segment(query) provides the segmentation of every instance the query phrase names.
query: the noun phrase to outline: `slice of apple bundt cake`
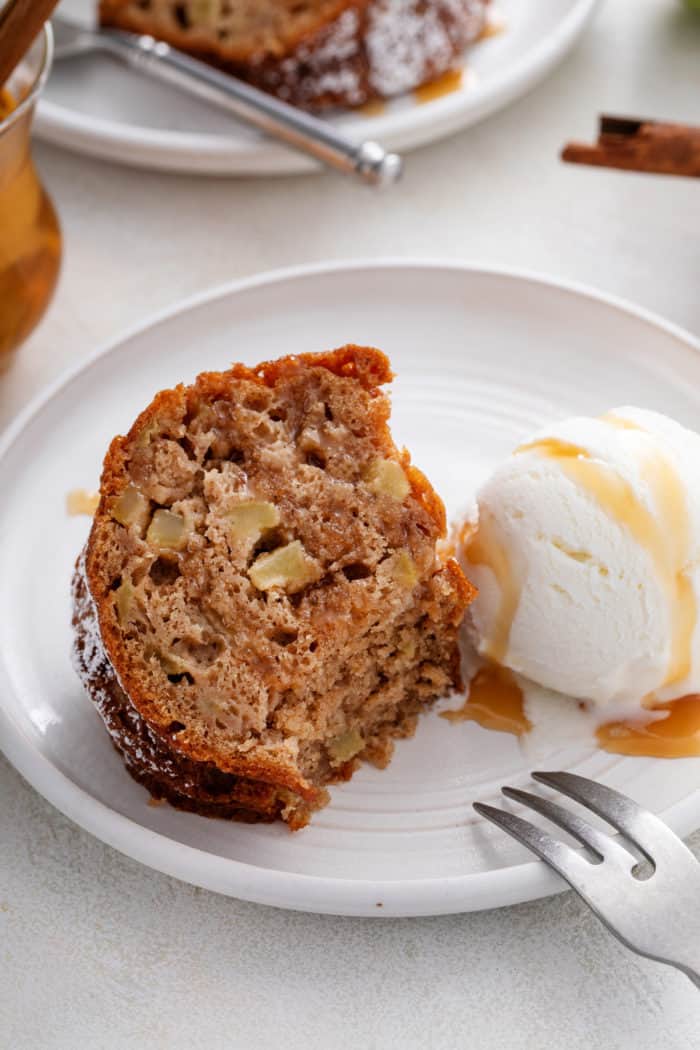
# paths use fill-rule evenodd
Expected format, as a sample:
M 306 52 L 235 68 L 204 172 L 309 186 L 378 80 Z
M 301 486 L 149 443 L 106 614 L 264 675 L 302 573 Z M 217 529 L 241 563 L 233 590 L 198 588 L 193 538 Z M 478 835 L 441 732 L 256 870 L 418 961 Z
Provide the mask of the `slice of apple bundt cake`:
M 485 25 L 488 0 L 99 0 L 100 22 L 105 26 L 149 34 L 299 106 L 316 110 L 336 106 L 359 106 L 372 99 L 392 97 L 435 80 L 460 64 L 466 46 L 480 36 Z
M 328 353 L 288 357 L 250 369 L 240 364 L 223 373 L 204 373 L 191 385 L 160 392 L 124 437 L 115 437 L 105 458 L 99 507 L 74 576 L 75 653 L 78 670 L 131 774 L 156 797 L 202 814 L 253 820 L 281 818 L 297 829 L 328 799 L 323 785 L 350 777 L 361 759 L 385 766 L 396 738 L 412 734 L 420 710 L 459 684 L 458 627 L 474 592 L 454 560 L 441 558 L 435 546 L 444 533 L 444 506 L 422 474 L 394 444 L 388 427 L 389 401 L 379 387 L 392 379 L 388 359 L 378 350 L 349 346 Z

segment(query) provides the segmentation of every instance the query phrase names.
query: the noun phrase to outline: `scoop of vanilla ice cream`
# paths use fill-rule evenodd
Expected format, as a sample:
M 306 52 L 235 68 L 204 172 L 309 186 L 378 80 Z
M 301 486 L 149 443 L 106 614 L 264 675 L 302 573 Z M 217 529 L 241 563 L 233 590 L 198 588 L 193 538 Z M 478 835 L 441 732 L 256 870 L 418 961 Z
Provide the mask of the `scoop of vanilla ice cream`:
M 573 418 L 543 430 L 519 447 L 482 487 L 477 496 L 477 518 L 463 528 L 460 554 L 466 570 L 480 591 L 471 608 L 470 628 L 477 651 L 549 689 L 600 704 L 638 703 L 649 695 L 668 701 L 700 690 L 700 436 L 658 413 L 625 406 L 598 418 Z

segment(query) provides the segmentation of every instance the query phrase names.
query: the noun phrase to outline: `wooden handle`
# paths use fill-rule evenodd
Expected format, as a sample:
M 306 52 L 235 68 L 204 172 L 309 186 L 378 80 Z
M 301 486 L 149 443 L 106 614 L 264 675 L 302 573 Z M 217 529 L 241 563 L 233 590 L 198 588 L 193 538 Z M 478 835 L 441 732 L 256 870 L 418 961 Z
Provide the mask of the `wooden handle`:
M 650 173 L 700 177 L 700 127 L 608 116 L 601 116 L 598 141 L 592 145 L 573 142 L 568 144 L 562 152 L 562 159 L 566 162 Z
M 8 0 L 0 10 L 0 88 L 4 85 L 15 68 L 29 49 L 32 43 L 56 7 L 58 0 Z

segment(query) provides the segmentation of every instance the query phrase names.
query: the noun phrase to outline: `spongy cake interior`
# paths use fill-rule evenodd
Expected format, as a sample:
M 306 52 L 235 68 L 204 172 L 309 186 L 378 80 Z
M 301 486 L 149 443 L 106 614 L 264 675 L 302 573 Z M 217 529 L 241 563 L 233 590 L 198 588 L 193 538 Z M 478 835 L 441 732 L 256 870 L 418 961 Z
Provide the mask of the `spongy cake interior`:
M 147 722 L 191 758 L 215 762 L 218 769 L 239 770 L 246 755 L 265 753 L 309 783 L 318 784 L 347 775 L 358 755 L 384 765 L 391 753 L 393 737 L 411 732 L 416 714 L 426 702 L 449 690 L 457 679 L 455 632 L 470 592 L 456 565 L 439 561 L 435 544 L 444 531 L 443 508 L 424 478 L 395 447 L 387 426 L 389 403 L 378 387 L 390 377 L 387 360 L 376 351 L 346 348 L 329 355 L 287 359 L 253 372 L 243 368 L 200 376 L 193 386 L 159 394 L 125 438 L 116 439 L 107 457 L 100 505 L 88 551 L 88 576 L 105 646 L 125 691 Z

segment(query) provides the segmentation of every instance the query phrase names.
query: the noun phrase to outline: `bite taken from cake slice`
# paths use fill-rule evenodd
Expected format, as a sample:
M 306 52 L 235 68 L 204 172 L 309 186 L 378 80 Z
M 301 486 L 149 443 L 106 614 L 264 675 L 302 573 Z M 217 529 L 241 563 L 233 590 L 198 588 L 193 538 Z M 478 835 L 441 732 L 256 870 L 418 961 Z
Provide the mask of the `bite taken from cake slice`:
M 435 548 L 445 530 L 443 505 L 423 475 L 394 444 L 388 427 L 389 401 L 380 388 L 392 378 L 388 359 L 376 349 L 347 346 L 332 352 L 284 358 L 252 369 L 239 365 L 158 394 L 124 437 L 114 438 L 104 462 L 99 507 L 73 578 L 76 667 L 132 775 L 156 797 L 201 814 L 248 820 L 282 819 L 297 829 L 329 799 L 324 785 L 349 778 L 362 758 L 383 767 L 391 757 L 394 738 L 412 735 L 420 710 L 459 685 L 458 628 L 474 591 L 453 559 L 440 557 Z

